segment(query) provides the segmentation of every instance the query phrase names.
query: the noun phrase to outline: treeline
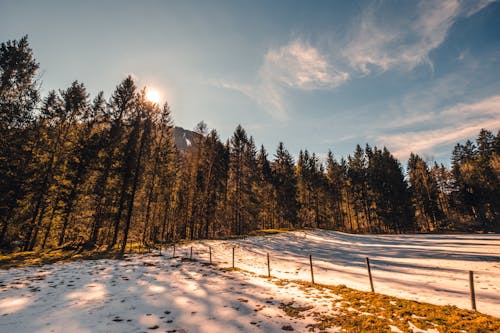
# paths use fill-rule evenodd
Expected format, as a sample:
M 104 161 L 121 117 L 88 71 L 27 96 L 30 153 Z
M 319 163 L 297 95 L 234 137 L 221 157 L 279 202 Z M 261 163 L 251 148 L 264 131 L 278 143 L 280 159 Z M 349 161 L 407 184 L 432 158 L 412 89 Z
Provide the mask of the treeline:
M 331 152 L 324 163 L 313 153 L 301 151 L 296 162 L 281 142 L 271 158 L 263 146 L 256 148 L 253 138 L 239 125 L 227 143 L 222 141 L 215 130 L 209 131 L 203 122 L 196 127 L 193 142 L 187 151 L 174 147 L 173 124 L 168 103 L 161 107 L 145 99 L 145 90 L 138 89 L 130 76 L 123 80 L 107 100 L 102 92 L 91 99 L 82 83 L 74 82 L 66 89 L 50 92 L 42 98 L 37 80 L 38 65 L 25 38 L 1 43 L 0 52 L 0 249 L 7 251 L 31 250 L 70 246 L 119 248 L 123 252 L 129 240 L 149 245 L 186 239 L 211 238 L 245 234 L 258 229 L 315 227 L 354 232 L 402 232 L 458 230 L 499 230 L 500 190 L 500 136 L 482 129 L 475 143 L 458 144 L 453 151 L 451 170 L 436 164 L 430 166 L 418 155 L 411 155 L 406 173 L 388 150 L 367 145 L 364 149 L 358 145 L 351 156 L 337 161 Z

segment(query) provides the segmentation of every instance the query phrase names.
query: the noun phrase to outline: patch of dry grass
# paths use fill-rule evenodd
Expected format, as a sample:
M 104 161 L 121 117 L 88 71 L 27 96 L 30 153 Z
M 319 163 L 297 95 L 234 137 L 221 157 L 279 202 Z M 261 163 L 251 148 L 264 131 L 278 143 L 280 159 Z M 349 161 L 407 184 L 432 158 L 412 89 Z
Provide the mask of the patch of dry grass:
M 343 332 L 391 332 L 390 325 L 398 328 L 403 332 L 411 332 L 410 323 L 423 330 L 433 329 L 445 333 L 466 332 L 471 333 L 500 332 L 500 319 L 475 311 L 460 309 L 454 306 L 442 306 L 398 298 L 380 294 L 355 290 L 342 285 L 338 286 L 314 285 L 318 289 L 327 289 L 342 297 L 341 301 L 334 301 L 334 305 L 337 310 L 335 314 L 315 314 L 317 323 L 309 326 L 311 330 L 333 327 L 342 327 Z M 292 281 L 303 286 L 304 290 L 310 289 L 312 284 L 300 281 Z
M 253 236 L 258 236 L 273 235 L 293 231 L 293 229 L 287 228 L 280 228 L 278 229 L 264 229 L 253 231 L 249 234 Z
M 35 251 L 19 252 L 8 254 L 0 254 L 0 269 L 7 269 L 16 267 L 35 266 L 33 265 L 39 266 L 62 261 L 83 260 L 114 259 L 119 259 L 123 257 L 117 247 L 110 250 L 97 248 L 99 249 L 88 250 L 80 249 L 56 249 L 44 251 Z M 138 243 L 134 243 L 127 246 L 125 256 L 129 253 L 145 253 L 149 252 L 147 248 Z

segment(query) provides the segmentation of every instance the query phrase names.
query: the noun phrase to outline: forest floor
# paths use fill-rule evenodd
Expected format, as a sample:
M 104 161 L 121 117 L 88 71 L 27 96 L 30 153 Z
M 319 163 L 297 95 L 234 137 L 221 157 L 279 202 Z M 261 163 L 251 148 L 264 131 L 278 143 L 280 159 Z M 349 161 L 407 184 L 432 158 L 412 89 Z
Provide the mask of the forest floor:
M 309 332 L 500 332 L 500 235 L 354 235 L 325 231 L 283 233 L 224 241 L 199 241 L 176 247 L 176 258 L 170 247 L 163 257 L 158 252 L 126 255 L 123 259 L 72 260 L 42 265 L 18 267 L 0 270 L 0 332 L 281 332 L 286 331 Z M 466 310 L 470 305 L 468 279 L 468 270 L 474 270 L 478 312 Z M 370 256 L 376 293 L 371 294 L 364 261 L 365 256 Z M 310 284 L 309 253 L 312 257 L 316 284 Z M 267 253 L 270 253 L 271 278 L 267 277 Z M 233 246 L 235 255 L 235 269 L 231 268 Z M 213 265 L 209 265 L 211 247 Z

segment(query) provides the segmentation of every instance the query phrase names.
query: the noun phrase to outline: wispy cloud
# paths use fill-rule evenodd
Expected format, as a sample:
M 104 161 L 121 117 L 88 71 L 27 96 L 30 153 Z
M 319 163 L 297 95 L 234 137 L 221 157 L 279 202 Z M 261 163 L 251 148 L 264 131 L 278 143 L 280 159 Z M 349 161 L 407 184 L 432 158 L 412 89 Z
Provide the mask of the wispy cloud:
M 399 68 L 407 70 L 411 70 L 421 63 L 428 63 L 432 68 L 432 63 L 429 57 L 429 53 L 441 45 L 445 39 L 450 28 L 459 17 L 471 16 L 493 1 L 488 0 L 482 1 L 468 1 L 452 0 L 430 1 L 424 0 L 416 3 L 415 12 L 410 15 L 404 15 L 405 19 L 398 19 L 384 20 L 382 15 L 384 10 L 382 4 L 367 6 L 359 18 L 359 22 L 351 40 L 344 49 L 343 56 L 352 68 L 366 75 L 374 69 L 385 71 L 391 68 Z
M 330 64 L 325 56 L 317 49 L 299 40 L 295 40 L 281 48 L 269 50 L 265 57 L 264 63 L 260 69 L 259 74 L 262 81 L 273 82 L 287 87 L 306 90 L 325 89 L 334 88 L 346 81 L 349 77 L 348 73 L 337 70 Z
M 421 0 L 417 2 L 410 2 L 404 14 L 394 16 L 389 19 L 383 15 L 390 4 L 378 1 L 364 8 L 352 28 L 347 41 L 338 40 L 333 43 L 336 47 L 326 46 L 313 46 L 303 39 L 296 39 L 284 45 L 269 49 L 263 57 L 262 64 L 257 72 L 253 83 L 241 84 L 222 80 L 212 81 L 216 86 L 241 92 L 253 100 L 276 119 L 285 120 L 289 114 L 286 96 L 292 89 L 306 91 L 335 89 L 351 79 L 366 76 L 374 72 L 387 71 L 391 69 L 410 71 L 420 64 L 427 64 L 433 69 L 429 54 L 444 42 L 450 29 L 458 18 L 471 16 L 495 0 Z
M 467 104 L 461 103 L 445 109 L 437 113 L 424 115 L 422 119 L 413 118 L 413 124 L 427 122 L 440 125 L 440 129 L 430 129 L 415 131 L 406 131 L 399 133 L 388 135 L 382 135 L 377 137 L 377 141 L 387 146 L 393 150 L 395 156 L 402 158 L 407 158 L 411 152 L 422 154 L 431 154 L 435 153 L 436 149 L 445 144 L 451 144 L 477 135 L 481 128 L 485 128 L 495 130 L 500 128 L 500 95 L 495 95 L 479 101 Z
M 426 83 L 408 92 L 396 100 L 389 102 L 389 109 L 392 111 L 385 115 L 381 127 L 387 130 L 399 130 L 414 127 L 422 124 L 426 125 L 431 121 L 436 119 L 436 117 L 442 110 L 459 101 L 463 101 L 464 96 L 469 96 L 473 95 L 470 90 L 470 83 L 466 78 L 478 69 L 473 66 L 469 67 L 463 66 L 461 70 L 444 76 Z
M 284 120 L 288 117 L 287 106 L 285 101 L 288 90 L 303 90 L 307 91 L 332 89 L 340 85 L 349 79 L 349 73 L 337 69 L 329 62 L 327 57 L 316 48 L 303 41 L 297 39 L 281 47 L 270 49 L 264 57 L 263 63 L 259 69 L 255 84 L 247 85 L 216 81 L 218 86 L 239 91 L 256 101 L 261 107 L 277 119 Z

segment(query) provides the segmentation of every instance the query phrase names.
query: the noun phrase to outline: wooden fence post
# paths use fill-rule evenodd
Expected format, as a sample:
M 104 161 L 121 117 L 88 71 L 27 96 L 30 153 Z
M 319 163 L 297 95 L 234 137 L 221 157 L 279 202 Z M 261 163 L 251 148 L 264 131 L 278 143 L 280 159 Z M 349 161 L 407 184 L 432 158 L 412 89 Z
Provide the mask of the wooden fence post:
M 474 280 L 473 271 L 469 271 L 469 281 L 470 289 L 471 305 L 473 310 L 477 310 L 476 305 L 475 293 L 474 286 Z
M 193 251 L 193 247 L 191 245 L 190 250 L 190 260 L 192 260 Z
M 371 271 L 369 258 L 367 256 L 366 258 L 366 262 L 369 278 L 371 290 L 373 293 L 374 291 L 373 281 Z
M 310 267 L 311 274 L 311 278 L 312 284 L 315 284 L 314 277 L 313 267 L 312 260 L 312 255 L 309 255 Z
M 209 247 L 209 260 L 211 266 L 212 264 L 212 250 L 210 246 Z
M 232 267 L 234 270 L 235 266 L 235 247 L 232 247 Z
M 268 277 L 271 277 L 270 270 L 270 260 L 269 253 L 267 253 L 267 263 L 268 273 Z

